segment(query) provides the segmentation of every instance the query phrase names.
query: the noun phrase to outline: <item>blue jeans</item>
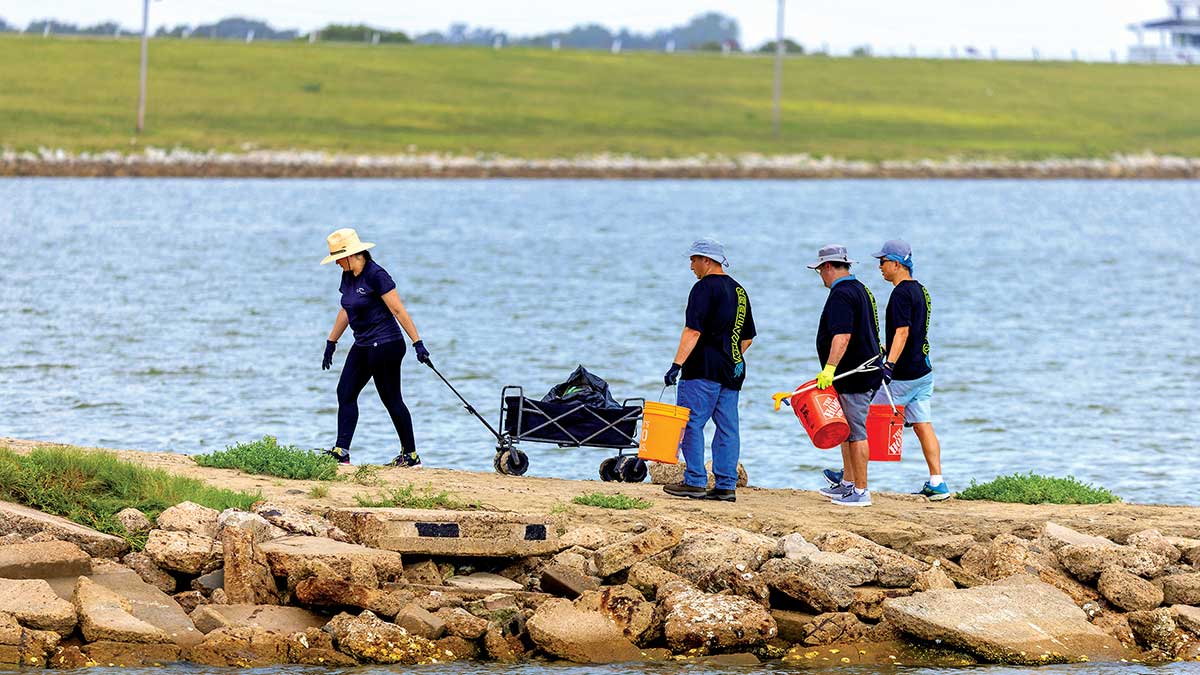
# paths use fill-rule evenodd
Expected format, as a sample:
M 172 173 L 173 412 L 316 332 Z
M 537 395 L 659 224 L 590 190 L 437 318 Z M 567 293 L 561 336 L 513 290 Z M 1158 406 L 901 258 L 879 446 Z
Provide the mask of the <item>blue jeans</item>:
M 683 483 L 696 487 L 705 487 L 707 483 L 707 473 L 705 469 L 704 428 L 710 418 L 715 422 L 716 430 L 712 445 L 713 471 L 716 489 L 735 490 L 737 480 L 737 466 L 740 454 L 740 444 L 738 410 L 739 391 L 726 388 L 714 381 L 699 379 L 689 379 L 678 382 L 677 405 L 691 409 L 690 416 L 684 432 L 682 450 L 686 468 Z

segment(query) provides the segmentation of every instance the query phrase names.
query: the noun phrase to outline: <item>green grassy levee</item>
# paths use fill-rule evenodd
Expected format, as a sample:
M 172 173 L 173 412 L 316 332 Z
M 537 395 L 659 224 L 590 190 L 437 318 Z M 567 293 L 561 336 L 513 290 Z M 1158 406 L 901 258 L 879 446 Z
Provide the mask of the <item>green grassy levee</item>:
M 773 137 L 771 121 L 772 59 L 759 55 L 625 53 L 517 48 L 494 50 L 481 48 L 155 39 L 151 42 L 147 127 L 137 144 L 132 143 L 137 95 L 139 48 L 137 40 L 48 38 L 8 35 L 0 37 L 0 146 L 22 151 L 44 147 L 81 151 L 184 147 L 196 150 L 309 149 L 378 154 L 410 152 L 495 153 L 519 157 L 565 157 L 606 152 L 662 157 L 720 153 L 814 154 L 854 159 L 1107 157 L 1114 153 L 1156 152 L 1200 157 L 1200 68 L 1082 63 L 803 57 L 789 58 L 785 67 L 782 137 Z
M 145 544 L 145 534 L 131 534 L 114 518 L 115 514 L 128 506 L 137 508 L 153 521 L 163 510 L 186 500 L 218 510 L 230 508 L 247 510 L 261 495 L 216 488 L 201 481 L 147 468 L 122 460 L 113 453 L 66 447 L 35 448 L 29 455 L 20 455 L 7 450 L 0 450 L 0 499 L 20 503 L 127 540 L 135 550 L 140 550 Z
M 318 450 L 302 449 L 292 445 L 279 445 L 276 437 L 264 436 L 261 440 L 233 445 L 221 451 L 193 456 L 197 464 L 207 467 L 236 469 L 253 474 L 303 480 L 336 480 L 338 463 L 333 457 Z
M 1060 478 L 1038 475 L 1031 472 L 1027 474 L 1016 473 L 1009 476 L 1000 476 L 991 481 L 980 484 L 973 479 L 969 487 L 956 495 L 957 499 L 980 500 L 1013 503 L 1036 504 L 1050 503 L 1057 504 L 1103 504 L 1119 502 L 1119 498 L 1108 490 L 1082 482 L 1073 477 Z

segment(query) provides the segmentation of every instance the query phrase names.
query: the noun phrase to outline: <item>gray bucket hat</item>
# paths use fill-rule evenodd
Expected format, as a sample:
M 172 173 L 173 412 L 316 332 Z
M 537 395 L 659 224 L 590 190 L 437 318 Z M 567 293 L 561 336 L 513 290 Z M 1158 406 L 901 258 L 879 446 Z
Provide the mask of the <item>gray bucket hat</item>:
M 688 257 L 699 255 L 711 259 L 725 267 L 729 267 L 729 262 L 725 255 L 725 250 L 723 244 L 716 240 L 711 238 L 703 238 L 693 242 L 687 253 Z
M 819 249 L 818 254 L 818 259 L 807 267 L 810 269 L 816 269 L 825 262 L 837 262 L 849 264 L 854 264 L 858 261 L 851 260 L 848 256 L 847 248 L 843 245 L 837 244 L 828 244 Z

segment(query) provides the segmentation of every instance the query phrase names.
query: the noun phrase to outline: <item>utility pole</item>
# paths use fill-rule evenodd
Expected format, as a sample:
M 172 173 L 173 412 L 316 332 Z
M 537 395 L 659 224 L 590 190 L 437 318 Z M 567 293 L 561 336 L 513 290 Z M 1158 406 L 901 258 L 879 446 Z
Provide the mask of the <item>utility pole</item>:
M 785 53 L 784 34 L 785 10 L 785 0 L 777 0 L 778 5 L 774 81 L 773 119 L 773 132 L 775 137 L 779 138 L 781 134 L 781 106 L 782 84 L 783 62 Z
M 136 133 L 140 134 L 144 129 L 145 106 L 147 83 L 148 28 L 149 24 L 149 6 L 150 0 L 143 0 L 143 19 L 141 41 L 140 76 L 139 94 L 136 125 Z

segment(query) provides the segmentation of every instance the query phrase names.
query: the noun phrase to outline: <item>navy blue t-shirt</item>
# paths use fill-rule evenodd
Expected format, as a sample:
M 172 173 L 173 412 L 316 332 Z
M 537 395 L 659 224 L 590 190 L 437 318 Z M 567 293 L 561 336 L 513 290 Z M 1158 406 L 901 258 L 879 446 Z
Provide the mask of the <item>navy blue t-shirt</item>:
M 913 380 L 924 376 L 932 370 L 929 358 L 930 348 L 928 340 L 928 331 L 931 314 L 931 301 L 927 289 L 917 281 L 912 279 L 903 281 L 894 288 L 888 303 L 886 315 L 886 336 L 887 344 L 890 348 L 897 328 L 909 327 L 909 333 L 904 349 L 895 363 L 893 374 L 895 380 Z
M 684 380 L 703 379 L 717 382 L 728 389 L 740 390 L 745 377 L 745 364 L 740 345 L 742 341 L 755 338 L 756 332 L 750 302 L 744 288 L 726 274 L 709 274 L 695 283 L 689 295 L 685 316 L 685 326 L 701 333 L 698 343 L 683 365 L 681 376 Z
M 830 354 L 833 337 L 840 334 L 851 334 L 849 344 L 836 369 L 835 376 L 853 370 L 880 353 L 878 316 L 875 299 L 864 285 L 852 275 L 839 279 L 831 288 L 821 316 L 816 342 L 817 351 L 821 364 L 825 364 Z M 863 393 L 873 391 L 879 387 L 882 380 L 880 372 L 876 370 L 849 376 L 838 380 L 833 387 L 840 393 Z
M 343 272 L 340 288 L 341 294 L 341 306 L 346 310 L 354 337 L 356 346 L 370 346 L 404 338 L 400 326 L 382 299 L 382 295 L 396 288 L 395 282 L 383 268 L 373 261 L 368 261 L 359 276 L 355 277 L 351 271 Z

